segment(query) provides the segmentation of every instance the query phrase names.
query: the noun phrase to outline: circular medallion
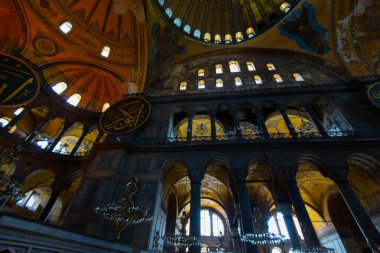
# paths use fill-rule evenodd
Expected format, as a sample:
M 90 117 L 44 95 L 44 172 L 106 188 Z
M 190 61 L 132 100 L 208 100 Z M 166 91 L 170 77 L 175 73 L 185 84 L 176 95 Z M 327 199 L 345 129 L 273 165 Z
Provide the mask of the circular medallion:
M 42 54 L 48 56 L 53 56 L 57 54 L 57 47 L 54 42 L 53 42 L 48 39 L 44 38 L 38 38 L 33 41 L 34 43 L 35 49 L 39 51 Z
M 22 105 L 26 104 L 34 100 L 39 93 L 40 87 L 40 82 L 38 77 L 31 67 L 30 68 L 27 64 L 12 56 L 3 54 L 0 54 L 0 107 L 18 107 Z
M 376 82 L 369 87 L 367 91 L 367 95 L 369 99 L 376 107 L 380 108 L 380 82 Z
M 151 106 L 149 102 L 144 98 L 135 96 L 131 96 L 117 102 L 104 112 L 100 120 L 100 126 L 103 131 L 109 134 L 113 134 L 117 135 L 129 133 L 137 129 L 143 125 L 149 118 L 151 113 Z

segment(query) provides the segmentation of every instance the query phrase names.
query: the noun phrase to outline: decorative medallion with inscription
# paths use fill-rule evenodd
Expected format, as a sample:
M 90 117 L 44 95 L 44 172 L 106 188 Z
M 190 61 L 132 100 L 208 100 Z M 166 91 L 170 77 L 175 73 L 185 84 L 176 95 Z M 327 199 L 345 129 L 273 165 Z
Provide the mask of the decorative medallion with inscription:
M 131 96 L 117 102 L 104 112 L 100 120 L 101 129 L 105 132 L 109 134 L 116 134 L 114 135 L 126 134 L 135 130 L 142 126 L 145 122 L 149 119 L 151 111 L 151 106 L 149 102 L 144 98 L 135 96 Z
M 40 82 L 38 77 L 36 73 L 27 64 L 12 56 L 3 54 L 0 54 L 0 107 L 18 107 L 22 105 L 26 104 L 34 100 L 39 93 L 40 87 Z
M 368 88 L 367 93 L 369 99 L 376 107 L 380 108 L 380 82 L 377 82 L 373 84 Z

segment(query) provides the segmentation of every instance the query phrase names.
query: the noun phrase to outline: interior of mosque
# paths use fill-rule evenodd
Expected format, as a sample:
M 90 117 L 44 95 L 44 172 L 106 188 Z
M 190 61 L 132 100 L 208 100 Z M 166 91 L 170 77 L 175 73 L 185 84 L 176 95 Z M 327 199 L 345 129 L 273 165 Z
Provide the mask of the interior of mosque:
M 380 3 L 375 0 L 41 0 L 0 0 L 0 252 L 87 252 L 189 252 L 194 253 L 217 252 L 257 253 L 332 252 L 341 253 L 380 252 L 380 90 L 380 24 L 376 15 L 380 12 Z M 130 197 L 134 206 L 149 211 L 150 218 L 141 223 L 142 212 L 133 218 L 137 225 L 122 226 L 120 222 L 128 216 L 123 205 L 120 219 L 103 217 L 94 211 L 97 207 L 111 203 L 127 203 Z M 243 239 L 261 233 L 270 233 L 282 239 L 275 243 Z M 183 245 L 170 243 L 170 238 L 182 241 Z M 20 194 L 9 195 L 8 186 Z

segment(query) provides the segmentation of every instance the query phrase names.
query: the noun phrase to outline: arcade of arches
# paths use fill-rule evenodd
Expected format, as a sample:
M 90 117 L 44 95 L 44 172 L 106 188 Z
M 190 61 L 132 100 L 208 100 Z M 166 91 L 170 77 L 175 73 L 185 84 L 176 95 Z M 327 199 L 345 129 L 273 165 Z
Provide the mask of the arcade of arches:
M 336 253 L 380 253 L 380 118 L 378 84 L 380 80 L 380 28 L 377 20 L 380 4 L 372 0 L 213 0 L 205 1 L 141 0 L 0 0 L 0 252 L 26 253 L 57 252 L 63 253 L 178 252 L 291 253 L 307 248 L 325 247 Z M 126 134 L 112 134 L 101 123 L 101 118 L 116 107 L 121 99 L 141 96 L 151 104 L 150 116 L 142 126 Z M 118 234 L 120 227 L 95 212 L 96 207 L 112 202 L 125 201 L 132 190 L 132 203 L 148 210 L 152 217 L 150 221 L 127 226 Z M 260 245 L 244 240 L 245 235 L 267 231 L 283 238 L 280 243 Z M 199 238 L 200 244 L 180 247 L 168 243 L 168 237 Z M 6 196 L 9 185 L 20 190 L 19 198 Z M 137 178 L 137 187 L 132 189 L 125 186 L 133 178 Z M 125 123 L 131 115 L 119 107 Z

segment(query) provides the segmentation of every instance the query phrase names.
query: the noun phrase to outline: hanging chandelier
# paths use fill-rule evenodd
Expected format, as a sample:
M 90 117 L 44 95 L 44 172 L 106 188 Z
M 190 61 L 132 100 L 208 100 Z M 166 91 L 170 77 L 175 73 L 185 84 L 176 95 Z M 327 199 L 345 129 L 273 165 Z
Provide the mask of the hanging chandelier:
M 122 233 L 128 225 L 136 225 L 145 222 L 149 222 L 152 220 L 152 216 L 149 211 L 143 207 L 138 206 L 134 204 L 133 197 L 136 193 L 138 189 L 136 178 L 132 178 L 126 185 L 127 198 L 124 198 L 120 200 L 114 201 L 109 202 L 103 205 L 99 206 L 94 209 L 94 213 L 99 214 L 107 221 L 114 222 L 116 227 L 116 239 L 119 240 Z
M 186 221 L 187 221 L 186 217 L 186 213 L 184 210 L 181 217 L 180 216 L 181 229 L 180 234 L 171 236 L 167 236 L 163 237 L 164 241 L 166 245 L 175 247 L 180 249 L 180 252 L 184 252 L 187 247 L 197 246 L 201 246 L 203 244 L 202 243 L 199 237 L 195 236 L 186 235 Z
M 257 245 L 277 245 L 281 243 L 281 242 L 285 240 L 285 238 L 283 235 L 279 235 L 265 231 L 263 222 L 263 218 L 259 208 L 256 205 L 253 209 L 253 213 L 254 233 L 247 233 L 241 236 L 241 240 L 244 242 L 248 242 Z
M 5 168 L 4 170 L 5 165 L 10 164 L 15 161 L 19 159 L 21 150 L 22 147 L 20 145 L 10 149 L 5 149 L 1 152 L 0 157 L 0 200 L 6 200 L 12 198 L 16 199 L 17 200 L 23 197 L 21 193 L 21 185 L 17 182 L 11 179 L 12 178 L 8 175 L 13 173 L 6 173 Z

